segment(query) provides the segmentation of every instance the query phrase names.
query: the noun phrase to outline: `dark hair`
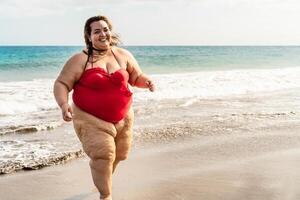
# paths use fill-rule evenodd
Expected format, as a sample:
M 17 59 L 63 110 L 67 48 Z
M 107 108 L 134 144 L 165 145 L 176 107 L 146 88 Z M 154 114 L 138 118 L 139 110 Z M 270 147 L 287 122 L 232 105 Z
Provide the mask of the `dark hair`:
M 86 47 L 88 51 L 88 55 L 91 55 L 93 51 L 92 41 L 91 43 L 89 39 L 89 38 L 91 34 L 91 27 L 90 25 L 94 22 L 102 20 L 106 22 L 107 23 L 110 30 L 111 32 L 113 28 L 111 21 L 107 18 L 107 17 L 99 15 L 100 16 L 95 16 L 91 17 L 88 19 L 87 20 L 84 27 L 84 37 L 86 45 Z M 115 46 L 121 44 L 121 42 L 120 38 L 116 33 L 112 32 L 112 39 L 110 44 L 111 46 Z

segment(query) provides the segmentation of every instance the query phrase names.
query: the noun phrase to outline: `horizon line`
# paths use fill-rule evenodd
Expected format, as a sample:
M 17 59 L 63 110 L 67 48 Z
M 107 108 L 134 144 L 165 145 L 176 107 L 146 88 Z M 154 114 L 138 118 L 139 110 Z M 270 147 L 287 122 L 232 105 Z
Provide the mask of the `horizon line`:
M 161 46 L 170 47 L 174 46 L 174 47 L 178 46 L 197 47 L 195 46 L 200 47 L 198 46 L 208 47 L 229 46 L 227 47 L 234 46 L 246 47 L 257 46 L 265 47 L 270 46 L 300 46 L 300 44 L 250 44 L 252 45 L 246 44 L 196 44 L 194 45 L 188 44 L 147 44 L 132 44 L 128 45 L 116 45 L 119 46 L 128 46 L 126 47 L 135 46 Z M 58 46 L 65 47 L 83 47 L 86 45 L 72 44 L 0 44 L 0 47 L 20 47 L 25 46 L 23 47 L 30 46 L 49 46 L 49 47 L 53 46 L 60 47 Z

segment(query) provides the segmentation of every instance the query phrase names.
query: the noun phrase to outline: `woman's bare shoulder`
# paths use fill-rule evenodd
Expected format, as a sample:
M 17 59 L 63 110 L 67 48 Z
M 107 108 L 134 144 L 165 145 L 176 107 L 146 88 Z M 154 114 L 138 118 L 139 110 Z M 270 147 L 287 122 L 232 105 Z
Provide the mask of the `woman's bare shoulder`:
M 73 55 L 69 58 L 65 64 L 64 68 L 68 70 L 77 71 L 82 71 L 84 68 L 85 64 L 87 60 L 87 55 L 85 53 L 81 52 L 80 52 L 78 53 L 77 53 Z
M 131 53 L 131 52 L 124 48 L 118 47 L 114 47 L 115 52 L 116 51 L 123 56 L 128 58 L 132 58 L 133 56 Z
M 80 65 L 85 63 L 87 59 L 87 55 L 85 53 L 81 52 L 77 53 L 71 56 L 67 62 L 70 62 L 77 65 Z
M 79 52 L 81 53 L 77 53 L 71 56 L 65 64 L 59 75 L 57 79 L 67 85 L 69 89 L 73 88 L 74 83 L 79 79 L 81 75 L 84 70 L 84 67 L 87 57 L 83 52 Z

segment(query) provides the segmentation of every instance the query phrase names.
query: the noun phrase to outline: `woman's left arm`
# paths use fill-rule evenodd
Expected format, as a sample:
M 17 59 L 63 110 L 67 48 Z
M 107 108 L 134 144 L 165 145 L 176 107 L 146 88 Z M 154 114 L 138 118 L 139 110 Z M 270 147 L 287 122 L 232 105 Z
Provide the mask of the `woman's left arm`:
M 130 76 L 129 79 L 129 83 L 132 87 L 133 86 L 141 88 L 148 88 L 152 93 L 155 89 L 155 85 L 153 82 L 147 75 L 143 73 L 138 63 L 132 54 L 128 51 L 123 49 L 123 51 L 126 55 L 127 61 L 127 70 Z

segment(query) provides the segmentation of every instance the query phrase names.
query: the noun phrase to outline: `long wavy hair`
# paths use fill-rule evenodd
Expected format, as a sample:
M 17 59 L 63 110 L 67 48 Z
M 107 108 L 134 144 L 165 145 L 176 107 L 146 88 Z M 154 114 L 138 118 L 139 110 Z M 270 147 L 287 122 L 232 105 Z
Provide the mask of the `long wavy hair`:
M 93 47 L 92 43 L 89 39 L 91 35 L 91 26 L 90 26 L 93 22 L 102 20 L 106 22 L 112 34 L 111 39 L 110 46 L 116 46 L 122 43 L 121 42 L 119 35 L 115 33 L 112 31 L 113 27 L 111 22 L 107 17 L 100 15 L 99 16 L 95 16 L 91 17 L 88 19 L 87 20 L 84 27 L 84 36 L 86 47 L 88 51 L 88 53 L 87 51 L 89 57 L 92 55 L 93 51 Z

